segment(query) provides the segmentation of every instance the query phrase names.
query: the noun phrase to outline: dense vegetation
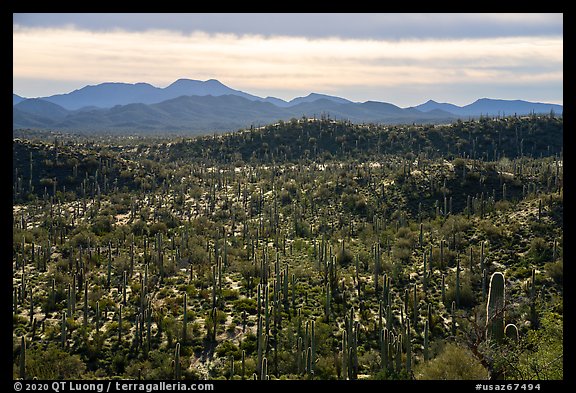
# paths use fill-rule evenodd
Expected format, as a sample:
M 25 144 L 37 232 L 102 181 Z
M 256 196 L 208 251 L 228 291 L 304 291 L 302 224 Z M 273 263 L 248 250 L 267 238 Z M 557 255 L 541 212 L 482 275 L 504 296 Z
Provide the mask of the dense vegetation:
M 131 378 L 156 379 L 563 379 L 563 120 L 552 116 L 481 118 L 449 125 L 382 126 L 317 119 L 302 119 L 234 133 L 196 138 L 91 138 L 62 134 L 21 134 L 13 140 L 13 377 L 29 379 Z

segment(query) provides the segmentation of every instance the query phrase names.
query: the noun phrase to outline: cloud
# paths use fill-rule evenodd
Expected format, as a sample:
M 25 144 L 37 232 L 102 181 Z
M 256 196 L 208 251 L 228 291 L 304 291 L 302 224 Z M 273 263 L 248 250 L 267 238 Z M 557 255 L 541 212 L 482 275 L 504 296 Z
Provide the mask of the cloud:
M 306 91 L 334 92 L 350 86 L 372 86 L 383 89 L 405 85 L 488 83 L 518 84 L 555 83 L 562 81 L 563 41 L 562 36 L 537 36 L 492 38 L 383 40 L 385 39 L 343 39 L 335 37 L 313 38 L 294 36 L 267 36 L 263 35 L 195 32 L 188 34 L 165 30 L 129 31 L 119 29 L 108 31 L 81 30 L 74 28 L 34 28 L 13 26 L 13 77 L 15 81 L 29 79 L 106 82 L 114 81 L 131 82 L 146 82 L 162 87 L 181 77 L 204 80 L 214 78 L 237 89 L 253 90 Z
M 169 13 L 152 14 L 140 13 L 68 14 L 44 13 L 42 14 L 14 14 L 12 22 L 16 25 L 34 27 L 54 27 L 73 26 L 79 29 L 104 32 L 120 28 L 128 31 L 171 30 L 186 34 L 198 31 L 213 33 L 225 33 L 272 36 L 304 36 L 312 38 L 321 38 L 332 37 L 362 39 L 381 39 L 394 40 L 410 38 L 428 39 L 467 38 L 481 38 L 526 35 L 531 36 L 562 35 L 563 21 L 563 13 L 508 13 L 496 14 L 474 13 L 330 13 L 200 13 L 175 14 Z

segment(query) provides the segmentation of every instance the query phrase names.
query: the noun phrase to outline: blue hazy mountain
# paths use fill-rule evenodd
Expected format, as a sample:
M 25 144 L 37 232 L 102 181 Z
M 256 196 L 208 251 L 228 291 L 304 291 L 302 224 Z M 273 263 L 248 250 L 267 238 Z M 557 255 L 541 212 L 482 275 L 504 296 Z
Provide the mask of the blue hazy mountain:
M 307 96 L 303 97 L 298 97 L 293 99 L 288 102 L 288 106 L 294 106 L 303 103 L 307 103 L 317 101 L 321 99 L 338 103 L 351 103 L 351 101 L 343 98 L 322 94 L 315 93 L 311 93 Z
M 70 113 L 70 112 L 60 106 L 41 99 L 23 99 L 15 105 L 13 105 L 13 127 L 18 124 L 22 125 L 22 128 L 52 128 L 56 124 L 64 120 Z
M 56 94 L 42 99 L 59 105 L 69 110 L 74 110 L 86 107 L 111 108 L 117 105 L 125 105 L 134 103 L 151 104 L 157 103 L 182 96 L 206 96 L 237 95 L 252 100 L 262 100 L 261 98 L 241 91 L 232 89 L 213 79 L 202 81 L 186 79 L 179 79 L 165 88 L 159 88 L 147 83 L 104 83 L 96 85 L 90 85 L 66 94 Z
M 152 103 L 151 97 L 157 93 L 158 88 L 146 83 L 138 83 L 134 84 L 109 82 L 96 85 L 89 85 L 69 93 L 54 95 L 42 98 L 42 99 L 59 105 L 69 110 L 74 110 L 88 106 L 92 106 L 102 108 L 109 108 L 118 105 L 124 105 L 132 103 Z
M 264 102 L 268 102 L 273 104 L 279 107 L 286 107 L 290 106 L 290 103 L 286 101 L 276 97 L 271 97 L 269 96 L 261 100 Z
M 439 103 L 433 100 L 430 100 L 425 103 L 419 105 L 415 107 L 418 110 L 425 112 L 429 112 L 435 110 L 441 110 L 450 113 L 458 113 L 461 107 L 448 103 Z
M 13 95 L 13 106 L 23 101 L 24 100 L 26 99 L 18 95 L 14 94 Z
M 286 101 L 273 97 L 262 98 L 242 91 L 233 89 L 214 79 L 204 81 L 180 79 L 164 88 L 159 88 L 146 83 L 104 83 L 92 86 L 87 86 L 69 93 L 28 100 L 13 93 L 13 128 L 58 128 L 72 130 L 99 130 L 103 132 L 138 131 L 158 132 L 171 131 L 202 133 L 231 130 L 295 118 L 328 116 L 334 119 L 343 119 L 358 123 L 367 122 L 394 124 L 407 123 L 445 123 L 461 118 L 476 117 L 482 115 L 521 115 L 533 113 L 562 113 L 562 105 L 529 102 L 518 100 L 500 100 L 484 98 L 462 107 L 448 103 L 441 103 L 431 100 L 415 107 L 402 108 L 390 103 L 374 101 L 353 102 L 344 98 L 316 93 Z
M 498 115 L 502 116 L 515 114 L 520 115 L 533 113 L 540 114 L 546 114 L 552 111 L 557 114 L 561 114 L 563 110 L 563 105 L 523 101 L 525 100 L 508 100 L 483 98 L 464 106 L 459 106 L 448 103 L 440 103 L 430 100 L 423 104 L 413 107 L 424 112 L 429 112 L 433 110 L 440 110 L 460 116 Z
M 69 113 L 69 111 L 62 107 L 58 105 L 42 99 L 33 98 L 29 99 L 24 99 L 12 107 L 24 113 L 27 113 L 46 118 L 54 120 L 59 120 L 65 118 Z
M 263 98 L 238 90 L 233 89 L 214 79 L 203 81 L 187 79 L 179 79 L 165 88 L 159 88 L 146 83 L 138 83 L 134 84 L 109 82 L 96 85 L 90 85 L 66 94 L 59 94 L 41 98 L 47 101 L 57 104 L 69 110 L 75 110 L 86 107 L 110 108 L 116 105 L 125 105 L 133 103 L 153 104 L 183 96 L 209 96 L 236 95 L 254 101 L 269 102 L 279 107 L 289 107 L 304 102 L 311 102 L 324 98 L 335 102 L 346 103 L 352 102 L 343 98 L 316 93 L 312 93 L 305 97 L 298 97 L 288 102 L 278 98 L 272 97 Z
M 561 114 L 563 110 L 562 105 L 533 102 L 529 102 L 521 100 L 507 100 L 483 98 L 461 108 L 465 114 L 472 116 L 479 116 L 480 114 L 499 115 L 497 114 L 504 115 L 525 114 L 534 113 L 545 114 L 553 111 L 557 114 Z
M 455 116 L 445 113 L 425 113 L 415 110 L 405 110 L 391 104 L 373 102 L 361 103 L 340 103 L 324 98 L 287 107 L 280 107 L 269 102 L 247 99 L 237 95 L 229 95 L 209 96 L 183 96 L 153 104 L 134 103 L 125 105 L 117 105 L 111 108 L 102 108 L 90 109 L 86 107 L 80 110 L 69 111 L 55 104 L 40 99 L 35 105 L 23 105 L 25 101 L 13 107 L 13 128 L 53 128 L 89 131 L 131 131 L 154 132 L 172 131 L 200 133 L 211 133 L 215 131 L 228 131 L 272 123 L 281 120 L 287 121 L 293 118 L 320 116 L 327 114 L 334 119 L 346 119 L 356 122 L 408 123 L 417 122 L 443 122 L 454 120 Z M 44 120 L 46 127 L 41 127 Z

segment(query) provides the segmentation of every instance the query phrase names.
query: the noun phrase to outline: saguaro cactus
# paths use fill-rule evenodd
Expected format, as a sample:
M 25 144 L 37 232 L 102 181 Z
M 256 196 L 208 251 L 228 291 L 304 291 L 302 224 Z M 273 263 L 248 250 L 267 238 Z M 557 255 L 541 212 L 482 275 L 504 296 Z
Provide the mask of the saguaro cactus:
M 21 338 L 21 350 L 19 366 L 19 378 L 23 380 L 24 380 L 26 376 L 25 372 L 26 358 L 26 343 L 25 338 L 23 335 Z
M 412 349 L 411 338 L 410 325 L 410 321 L 408 318 L 406 326 L 406 337 L 405 341 L 406 349 L 406 370 L 409 375 L 411 373 L 412 357 Z
M 423 352 L 424 362 L 428 361 L 429 357 L 429 321 L 427 320 L 425 321 L 424 336 L 424 343 Z
M 418 329 L 418 319 L 419 315 L 418 306 L 417 292 L 417 288 L 416 284 L 414 284 L 413 289 L 414 289 L 413 294 L 413 327 L 416 332 Z
M 66 311 L 63 311 L 62 317 L 61 336 L 61 343 L 63 348 L 65 347 L 66 343 L 66 332 L 67 334 L 66 327 L 67 329 L 66 321 L 67 323 L 66 318 L 67 316 Z
M 423 247 L 423 225 L 424 224 L 420 223 L 420 227 L 419 240 L 419 246 L 422 247 Z
M 519 335 L 518 328 L 513 324 L 507 324 L 505 328 L 505 333 L 506 337 L 516 343 L 519 341 Z
M 261 370 L 260 367 L 261 367 L 264 348 L 263 336 L 264 336 L 262 332 L 263 328 L 263 319 L 261 314 L 258 318 L 257 331 L 257 373 L 259 374 Z
M 97 301 L 96 304 L 95 318 L 96 324 L 96 332 L 99 332 L 100 326 L 100 314 L 99 301 Z
M 235 372 L 234 367 L 234 357 L 232 356 L 230 356 L 230 367 L 229 380 L 232 380 Z
M 504 317 L 505 295 L 505 288 L 504 275 L 500 272 L 495 272 L 491 277 L 490 282 L 486 312 L 486 338 L 489 340 L 501 341 L 504 335 Z
M 480 263 L 480 269 L 482 272 L 485 268 L 485 244 L 484 240 L 481 244 L 481 248 Z
M 112 257 L 111 242 L 109 242 L 108 245 L 108 256 L 107 275 L 107 281 L 106 288 L 110 289 L 111 279 L 111 271 Z
M 180 359 L 180 343 L 176 343 L 175 354 L 174 362 L 175 368 L 175 380 L 180 380 L 181 378 Z
M 118 342 L 120 346 L 122 342 L 122 311 L 123 307 L 122 304 L 120 304 L 119 309 L 119 313 L 118 331 Z
M 380 342 L 380 349 L 381 365 L 381 369 L 384 370 L 388 369 L 388 350 L 389 336 L 388 329 L 384 328 L 380 330 L 380 336 L 379 334 Z
M 487 273 L 486 269 L 483 269 L 482 272 L 482 285 L 481 283 L 482 289 L 482 300 L 484 301 L 486 298 L 486 283 Z
M 402 367 L 402 334 L 399 334 L 396 343 L 396 353 L 395 351 L 396 358 L 395 356 L 396 370 L 398 372 L 400 372 Z
M 84 287 L 84 306 L 83 310 L 84 320 L 83 319 L 84 326 L 87 326 L 88 322 L 88 283 L 86 283 L 86 285 Z
M 456 306 L 460 308 L 460 262 L 459 257 L 457 261 L 456 272 L 456 281 L 455 286 L 456 284 L 455 292 Z
M 347 335 L 347 331 L 343 329 L 342 336 L 342 345 L 341 343 L 342 350 L 342 374 L 344 380 L 348 377 L 348 370 L 347 372 L 348 366 L 348 350 Z
M 313 374 L 314 372 L 314 368 L 316 356 L 316 350 L 315 329 L 315 322 L 313 319 L 311 322 L 310 349 L 311 349 L 310 355 L 311 359 L 310 360 L 310 373 Z
M 330 305 L 331 293 L 329 283 L 327 283 L 325 287 L 326 294 L 325 305 L 325 317 L 326 323 L 329 323 L 330 319 Z
M 422 277 L 423 285 L 423 290 L 425 295 L 427 291 L 427 280 L 428 276 L 427 265 L 427 258 L 426 256 L 427 254 L 425 250 L 423 253 L 423 279 Z
M 215 342 L 217 341 L 217 309 L 215 306 L 212 310 L 212 321 L 213 325 L 212 334 L 212 341 Z
M 187 319 L 188 321 L 187 314 L 187 294 L 188 293 L 184 292 L 183 299 L 183 326 L 182 339 L 184 343 L 186 342 L 187 338 Z
M 30 325 L 32 325 L 32 322 L 34 318 L 34 307 L 33 294 L 33 290 L 31 287 L 29 292 L 30 294 L 29 299 L 30 297 L 30 316 L 29 321 L 30 319 Z
M 539 321 L 538 314 L 536 308 L 536 296 L 535 281 L 536 283 L 535 269 L 532 269 L 532 273 L 530 281 L 529 295 L 530 299 L 530 321 L 533 328 L 537 329 L 539 325 Z
M 243 381 L 245 378 L 245 350 L 242 350 L 241 363 L 241 377 Z
M 456 305 L 455 301 L 452 301 L 451 308 L 452 326 L 452 335 L 455 336 L 456 334 Z
M 445 289 L 445 276 L 446 275 L 442 274 L 441 279 L 442 279 L 441 284 L 441 295 L 442 303 L 444 303 L 446 302 Z
M 267 358 L 265 357 L 263 357 L 262 362 L 260 369 L 261 369 L 260 376 L 260 380 L 266 380 L 268 375 L 267 364 Z
M 312 356 L 312 351 L 311 347 L 308 347 L 306 354 L 306 372 L 309 376 L 310 377 L 311 376 L 313 372 L 313 368 L 312 363 L 313 365 Z

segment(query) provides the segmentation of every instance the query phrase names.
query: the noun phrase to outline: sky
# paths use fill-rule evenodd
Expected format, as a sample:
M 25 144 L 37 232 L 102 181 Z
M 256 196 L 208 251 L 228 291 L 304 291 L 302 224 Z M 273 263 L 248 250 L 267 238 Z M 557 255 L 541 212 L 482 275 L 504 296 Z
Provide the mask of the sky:
M 356 102 L 375 101 L 389 102 L 402 107 L 414 106 L 430 100 L 466 105 L 480 98 L 511 99 L 563 104 L 563 14 L 544 13 L 506 14 L 344 14 L 281 14 L 169 14 L 57 13 L 13 14 L 13 92 L 31 98 L 71 92 L 76 89 L 105 82 L 148 83 L 163 88 L 180 78 L 200 80 L 216 79 L 232 88 L 263 97 L 270 96 L 288 100 L 314 92 L 342 97 Z

